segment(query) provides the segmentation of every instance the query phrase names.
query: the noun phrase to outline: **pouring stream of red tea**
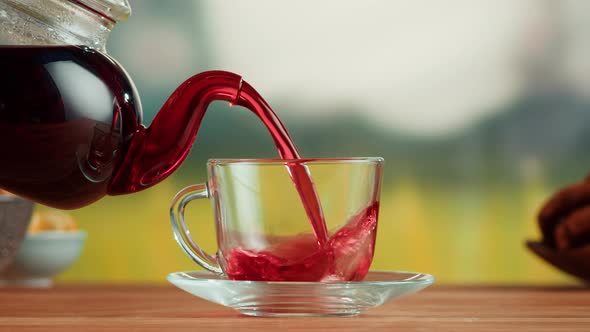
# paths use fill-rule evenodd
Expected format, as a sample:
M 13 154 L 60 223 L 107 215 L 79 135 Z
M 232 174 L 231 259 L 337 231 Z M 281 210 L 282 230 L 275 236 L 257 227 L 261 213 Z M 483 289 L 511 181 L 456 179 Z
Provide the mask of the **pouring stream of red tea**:
M 293 160 L 302 158 L 283 124 L 263 98 L 248 84 L 241 80 L 237 90 L 235 100 L 229 103 L 232 105 L 241 105 L 247 108 L 258 116 L 270 132 L 279 154 L 282 159 Z M 319 197 L 315 189 L 311 176 L 306 166 L 296 162 L 287 163 L 287 168 L 301 199 L 306 212 L 319 245 L 322 246 L 328 241 L 328 233 Z M 242 101 L 242 95 L 244 95 L 244 101 Z

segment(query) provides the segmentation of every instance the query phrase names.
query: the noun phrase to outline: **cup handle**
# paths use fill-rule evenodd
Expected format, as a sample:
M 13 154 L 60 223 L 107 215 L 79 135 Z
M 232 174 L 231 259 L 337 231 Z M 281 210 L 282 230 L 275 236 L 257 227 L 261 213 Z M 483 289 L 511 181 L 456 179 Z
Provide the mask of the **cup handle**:
M 186 205 L 193 200 L 205 198 L 209 198 L 209 192 L 206 184 L 195 184 L 187 187 L 178 192 L 174 198 L 170 210 L 170 215 L 171 223 L 175 239 L 189 257 L 198 264 L 207 270 L 217 274 L 224 274 L 216 257 L 207 253 L 201 248 L 195 242 L 190 236 L 190 232 L 186 226 L 184 213 Z

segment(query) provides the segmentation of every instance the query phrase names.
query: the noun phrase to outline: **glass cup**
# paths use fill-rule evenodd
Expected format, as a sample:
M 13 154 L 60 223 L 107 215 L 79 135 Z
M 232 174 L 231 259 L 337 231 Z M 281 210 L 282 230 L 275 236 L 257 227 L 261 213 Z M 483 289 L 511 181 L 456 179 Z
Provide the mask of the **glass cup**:
M 235 280 L 280 281 L 359 281 L 367 274 L 373 258 L 377 226 L 383 159 L 377 157 L 362 158 L 281 160 L 277 159 L 208 160 L 208 181 L 203 184 L 192 185 L 181 190 L 173 199 L 170 214 L 173 232 L 176 240 L 189 257 L 205 269 Z M 192 239 L 185 218 L 185 210 L 188 203 L 199 198 L 210 198 L 213 208 L 218 251 L 214 256 L 206 252 Z M 318 197 L 323 215 L 313 208 L 314 196 Z M 310 209 L 316 212 L 316 218 L 310 218 Z M 306 182 L 300 175 L 312 181 Z

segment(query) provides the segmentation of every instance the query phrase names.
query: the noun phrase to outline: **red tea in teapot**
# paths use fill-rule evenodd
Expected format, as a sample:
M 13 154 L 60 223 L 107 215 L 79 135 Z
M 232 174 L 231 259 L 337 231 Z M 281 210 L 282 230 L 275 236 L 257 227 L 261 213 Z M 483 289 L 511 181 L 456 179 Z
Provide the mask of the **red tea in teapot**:
M 100 53 L 86 48 L 71 46 L 34 47 L 30 46 L 0 46 L 0 133 L 0 153 L 3 157 L 0 166 L 0 187 L 38 202 L 63 209 L 75 208 L 89 204 L 104 196 L 108 189 L 109 181 L 116 167 L 121 163 L 124 151 L 128 148 L 130 135 L 138 129 L 141 113 L 137 95 L 131 83 L 118 65 Z

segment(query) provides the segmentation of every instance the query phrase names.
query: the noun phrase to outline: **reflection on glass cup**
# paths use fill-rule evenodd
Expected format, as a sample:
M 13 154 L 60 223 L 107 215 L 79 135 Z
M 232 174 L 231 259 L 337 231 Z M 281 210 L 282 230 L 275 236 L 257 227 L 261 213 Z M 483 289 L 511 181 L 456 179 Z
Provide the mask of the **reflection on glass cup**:
M 170 213 L 175 238 L 187 255 L 204 268 L 212 272 L 225 275 L 234 280 L 291 281 L 360 281 L 367 273 L 373 258 L 377 226 L 383 158 L 370 158 L 316 159 L 286 160 L 271 159 L 209 160 L 208 165 L 208 181 L 203 184 L 192 185 L 180 191 L 173 200 Z M 202 250 L 192 238 L 185 220 L 185 209 L 188 203 L 198 198 L 210 198 L 213 206 L 217 235 L 218 254 L 212 255 Z M 316 195 L 319 199 L 321 212 L 312 208 Z M 307 182 L 295 177 L 296 172 L 313 182 Z M 319 218 L 309 218 L 314 211 L 319 214 Z

